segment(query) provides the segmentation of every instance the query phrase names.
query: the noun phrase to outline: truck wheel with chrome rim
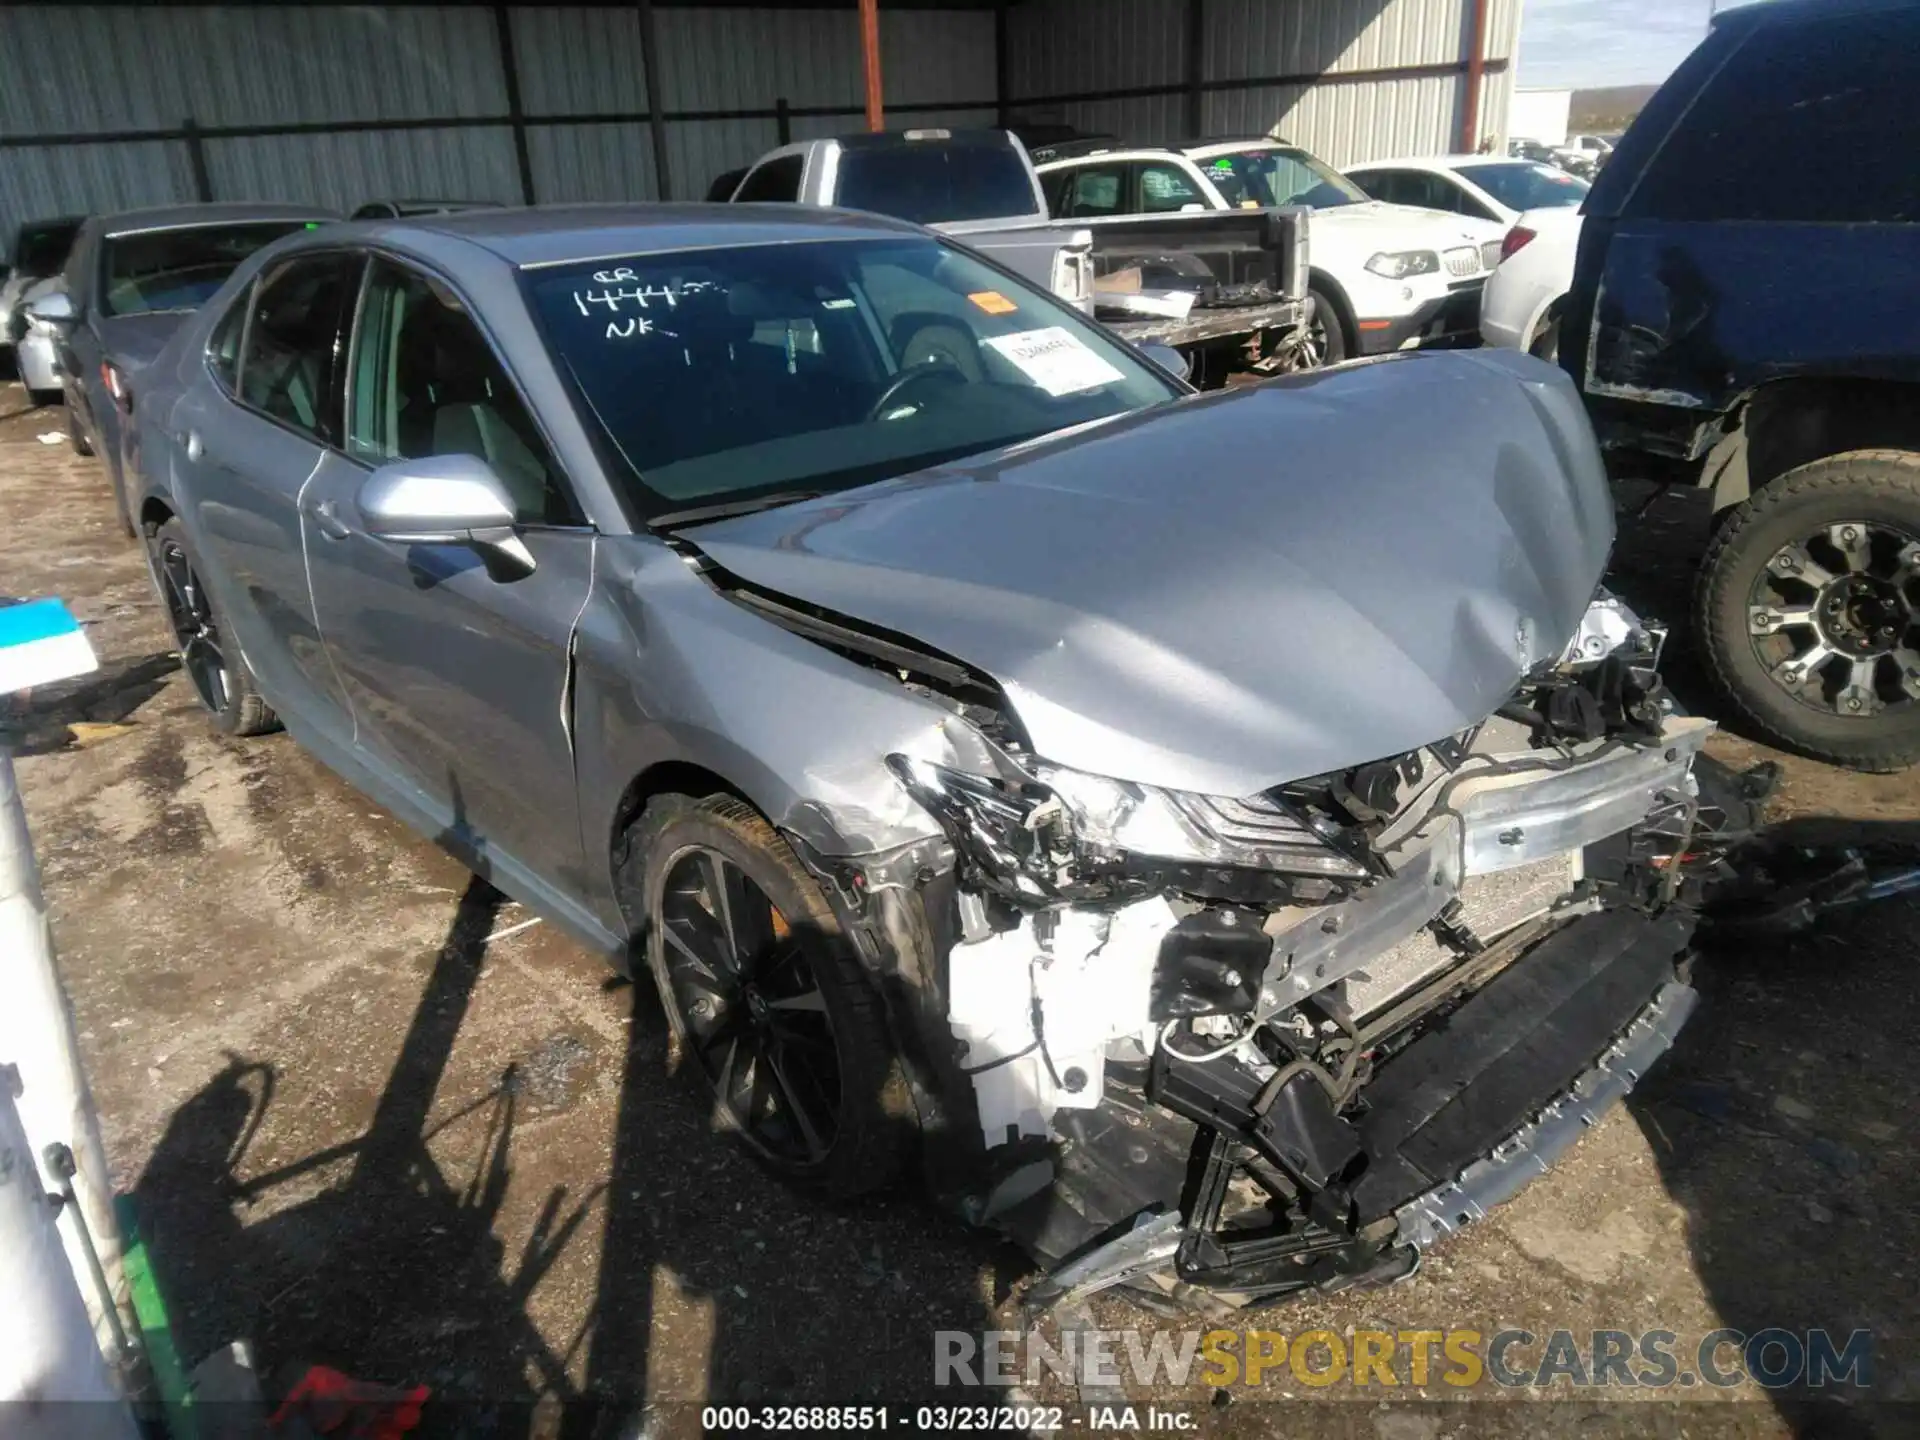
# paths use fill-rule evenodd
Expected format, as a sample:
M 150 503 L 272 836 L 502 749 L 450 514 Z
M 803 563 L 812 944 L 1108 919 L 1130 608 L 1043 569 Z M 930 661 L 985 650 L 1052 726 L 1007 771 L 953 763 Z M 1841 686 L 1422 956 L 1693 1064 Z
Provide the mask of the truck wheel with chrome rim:
M 153 574 L 179 649 L 181 663 L 197 695 L 218 729 L 236 736 L 253 736 L 279 728 L 278 718 L 258 691 L 245 661 L 231 641 L 222 613 L 201 579 L 201 570 L 181 522 L 175 517 L 156 527 L 147 538 Z
M 767 1167 L 798 1186 L 834 1197 L 850 1197 L 879 1188 L 897 1175 L 917 1128 L 915 1113 L 877 995 L 818 885 L 780 835 L 749 806 L 724 794 L 699 800 L 673 794 L 652 800 L 628 835 L 619 864 L 624 895 L 644 899 L 644 952 L 672 1032 L 678 1067 L 690 1074 L 711 1104 L 715 1126 L 731 1133 Z
M 1811 462 L 1768 483 L 1721 526 L 1702 565 L 1696 595 L 1697 625 L 1714 679 L 1749 725 L 1768 740 L 1817 759 L 1859 770 L 1893 771 L 1920 761 L 1920 455 L 1902 451 L 1857 451 Z

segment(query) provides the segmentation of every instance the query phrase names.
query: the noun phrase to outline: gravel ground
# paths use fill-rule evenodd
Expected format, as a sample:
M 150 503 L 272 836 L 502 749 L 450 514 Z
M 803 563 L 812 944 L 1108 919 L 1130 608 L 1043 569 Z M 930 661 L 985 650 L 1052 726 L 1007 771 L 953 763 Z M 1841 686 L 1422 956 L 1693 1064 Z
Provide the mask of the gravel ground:
M 686 1087 L 668 1073 L 658 1009 L 558 932 L 492 892 L 279 736 L 227 742 L 200 718 L 134 546 L 117 532 L 99 465 L 39 439 L 63 426 L 9 385 L 0 395 L 0 592 L 62 594 L 87 624 L 106 669 L 77 693 L 43 695 L 13 721 L 60 951 L 118 1183 L 137 1197 L 188 1360 L 247 1336 L 270 1376 L 321 1361 L 369 1378 L 434 1386 L 433 1433 L 558 1433 L 560 1400 L 621 1397 L 577 1433 L 632 1433 L 643 1402 L 658 1432 L 697 1430 L 700 1405 L 980 1399 L 931 1389 L 935 1330 L 1013 1329 L 1028 1267 L 1019 1254 L 938 1216 L 908 1193 L 836 1210 L 798 1200 L 721 1142 Z M 1920 1054 L 1913 901 L 1857 910 L 1816 937 L 1707 957 L 1699 1015 L 1631 1104 L 1589 1133 L 1560 1167 L 1434 1255 L 1409 1283 L 1280 1308 L 1256 1322 L 1296 1337 L 1311 1330 L 1673 1330 L 1685 1347 L 1719 1326 L 1875 1332 L 1873 1389 L 1768 1394 L 1756 1389 L 1413 1388 L 1307 1387 L 1282 1368 L 1260 1385 L 1128 1387 L 1211 1434 L 1350 1433 L 1404 1440 L 1483 1433 L 1895 1434 L 1920 1386 L 1914 1335 L 1919 1258 L 1911 1102 Z M 1920 838 L 1920 775 L 1861 778 L 1789 758 L 1774 815 L 1825 838 Z M 1617 583 L 1644 610 L 1680 618 L 1703 517 L 1692 497 L 1666 497 L 1623 525 Z M 1102 1300 L 1095 1324 L 1174 1339 L 1195 1329 Z M 1070 1431 L 1101 1419 L 1073 1390 L 1042 1381 Z M 1675 639 L 1674 678 L 1682 697 L 1705 705 L 1683 637 Z M 1769 752 L 1724 736 L 1713 748 L 1737 766 Z

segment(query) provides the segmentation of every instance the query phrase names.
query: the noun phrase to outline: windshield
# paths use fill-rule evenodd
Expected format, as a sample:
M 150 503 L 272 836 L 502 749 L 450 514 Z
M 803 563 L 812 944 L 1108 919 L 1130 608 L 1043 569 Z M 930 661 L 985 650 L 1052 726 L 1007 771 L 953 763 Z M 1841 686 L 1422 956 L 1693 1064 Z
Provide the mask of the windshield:
M 1592 187 L 1586 182 L 1554 167 L 1522 161 L 1459 165 L 1457 173 L 1486 192 L 1501 204 L 1514 211 L 1578 206 Z
M 1262 147 L 1208 157 L 1196 162 L 1231 206 L 1260 208 L 1284 205 L 1301 205 L 1324 208 L 1366 201 L 1369 197 L 1346 177 L 1303 150 L 1285 148 Z
M 552 348 L 608 443 L 616 479 L 629 483 L 635 507 L 646 516 L 798 490 L 813 492 L 851 487 L 1164 401 L 1179 389 L 1132 351 L 1065 307 L 967 254 L 927 238 L 877 241 L 813 241 L 604 260 L 526 272 L 530 298 Z
M 45 277 L 60 273 L 79 226 L 77 219 L 24 225 L 18 233 L 12 265 L 14 270 L 22 276 Z
M 104 246 L 100 310 L 103 315 L 118 316 L 195 309 L 215 293 L 235 268 L 256 250 L 278 238 L 308 226 L 311 222 L 285 220 L 170 229 L 109 237 Z
M 1039 213 L 1039 205 L 1025 162 L 1010 144 L 996 136 L 993 140 L 903 141 L 877 146 L 848 145 L 839 153 L 835 204 L 895 216 L 921 224 L 1006 217 L 1030 217 Z

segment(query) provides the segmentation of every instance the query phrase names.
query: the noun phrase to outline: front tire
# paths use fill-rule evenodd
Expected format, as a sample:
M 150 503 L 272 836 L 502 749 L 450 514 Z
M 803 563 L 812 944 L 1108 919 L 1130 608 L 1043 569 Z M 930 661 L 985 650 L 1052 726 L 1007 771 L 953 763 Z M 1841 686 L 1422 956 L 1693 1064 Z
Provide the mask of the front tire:
M 777 1176 L 829 1198 L 849 1198 L 881 1188 L 898 1176 L 917 1130 L 914 1108 L 877 994 L 823 894 L 785 840 L 749 806 L 724 794 L 699 800 L 673 794 L 652 800 L 628 835 L 620 862 L 623 892 L 644 904 L 643 949 L 671 1029 L 679 1061 L 713 1105 L 714 1119 Z
M 1696 626 L 1714 681 L 1748 728 L 1774 744 L 1831 764 L 1872 772 L 1893 772 L 1920 761 L 1920 453 L 1882 450 L 1849 452 L 1810 463 L 1771 481 L 1719 526 L 1701 566 L 1695 597 Z
M 1315 305 L 1301 369 L 1315 369 L 1339 363 L 1348 357 L 1349 349 L 1339 308 L 1327 290 L 1317 283 L 1312 283 L 1308 292 Z
M 278 717 L 259 693 L 245 661 L 232 641 L 222 612 L 201 579 L 202 570 L 179 519 L 173 517 L 156 528 L 149 539 L 152 566 L 180 651 L 182 665 L 217 729 L 234 736 L 253 736 L 279 728 Z

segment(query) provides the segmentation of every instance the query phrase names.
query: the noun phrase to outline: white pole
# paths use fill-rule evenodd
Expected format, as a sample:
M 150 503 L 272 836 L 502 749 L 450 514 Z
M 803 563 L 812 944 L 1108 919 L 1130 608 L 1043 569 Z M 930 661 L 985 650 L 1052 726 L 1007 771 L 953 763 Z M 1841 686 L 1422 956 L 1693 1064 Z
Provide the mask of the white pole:
M 138 1440 L 131 1409 L 119 1394 L 94 1335 L 88 1311 L 63 1251 L 54 1209 L 47 1201 L 35 1159 L 15 1104 L 13 1071 L 0 1068 L 0 1297 L 0 1404 L 7 1414 L 3 1432 L 12 1440 Z
M 112 1207 L 113 1187 L 90 1094 L 81 1064 L 71 1009 L 58 976 L 48 917 L 11 755 L 0 746 L 0 1065 L 16 1066 L 20 1077 L 19 1118 L 31 1148 L 34 1178 L 46 1191 L 58 1193 L 61 1179 L 46 1168 L 45 1149 L 56 1142 L 69 1147 L 78 1169 L 72 1180 L 81 1215 L 62 1215 L 57 1226 L 101 1353 L 117 1358 L 114 1317 L 92 1283 L 85 1243 L 76 1226 L 83 1218 L 118 1305 L 125 1297 L 120 1238 Z

